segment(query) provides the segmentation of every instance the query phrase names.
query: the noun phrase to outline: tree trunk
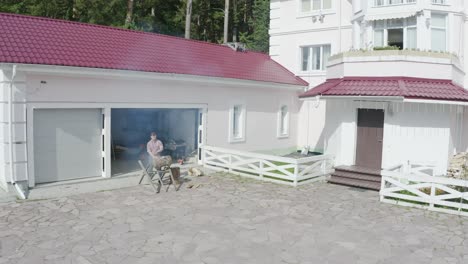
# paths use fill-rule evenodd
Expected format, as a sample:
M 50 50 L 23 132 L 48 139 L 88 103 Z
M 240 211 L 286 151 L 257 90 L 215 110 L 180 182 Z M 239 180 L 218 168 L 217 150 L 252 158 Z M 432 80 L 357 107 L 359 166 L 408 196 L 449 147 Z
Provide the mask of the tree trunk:
M 237 0 L 233 0 L 233 42 L 237 42 L 237 34 L 238 24 L 239 24 L 237 19 L 238 15 L 237 10 Z
M 192 6 L 192 0 L 187 0 L 186 18 L 185 25 L 185 37 L 186 39 L 190 39 L 191 22 Z
M 125 25 L 130 25 L 132 23 L 133 19 L 133 12 L 134 4 L 134 0 L 127 0 L 127 13 L 126 18 Z
M 224 19 L 224 43 L 227 43 L 228 41 L 228 30 L 229 12 L 229 0 L 225 0 L 225 4 Z

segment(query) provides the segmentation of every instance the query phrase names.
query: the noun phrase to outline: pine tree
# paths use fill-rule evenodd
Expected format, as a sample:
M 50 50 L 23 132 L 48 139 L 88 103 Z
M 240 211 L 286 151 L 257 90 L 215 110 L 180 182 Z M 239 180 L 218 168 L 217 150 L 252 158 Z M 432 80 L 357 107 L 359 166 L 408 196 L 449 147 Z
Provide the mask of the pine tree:
M 184 37 L 186 5 L 186 0 L 0 0 L 0 12 L 5 12 L 23 14 L 84 22 L 88 23 L 130 28 L 145 31 Z M 264 52 L 268 52 L 269 0 L 231 0 L 229 12 L 228 42 L 238 39 L 247 44 L 248 48 Z M 190 34 L 191 38 L 210 42 L 223 43 L 224 8 L 226 0 L 193 0 Z M 132 2 L 132 10 L 128 10 L 130 2 Z

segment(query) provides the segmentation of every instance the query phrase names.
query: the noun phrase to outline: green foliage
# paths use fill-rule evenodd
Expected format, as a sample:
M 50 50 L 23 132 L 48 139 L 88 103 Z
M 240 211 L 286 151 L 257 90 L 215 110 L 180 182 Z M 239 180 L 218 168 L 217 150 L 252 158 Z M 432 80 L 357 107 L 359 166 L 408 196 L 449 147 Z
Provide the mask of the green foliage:
M 381 47 L 374 47 L 373 50 L 399 50 L 399 47 L 397 46 L 385 46 Z
M 126 28 L 178 36 L 184 36 L 186 0 L 134 0 L 132 22 L 125 24 L 128 0 L 0 0 L 0 12 L 5 12 L 53 18 Z M 229 41 L 237 40 L 246 43 L 249 49 L 267 52 L 269 47 L 269 37 L 268 33 L 269 23 L 269 0 L 230 0 L 229 28 L 228 37 Z M 224 8 L 225 0 L 193 0 L 192 13 L 191 38 L 208 42 L 221 43 L 223 39 Z
M 243 34 L 242 37 L 244 41 L 249 49 L 255 50 L 267 53 L 269 49 L 269 16 L 270 4 L 268 0 L 255 0 L 253 8 L 253 19 L 249 21 L 249 25 L 253 31 L 249 34 Z

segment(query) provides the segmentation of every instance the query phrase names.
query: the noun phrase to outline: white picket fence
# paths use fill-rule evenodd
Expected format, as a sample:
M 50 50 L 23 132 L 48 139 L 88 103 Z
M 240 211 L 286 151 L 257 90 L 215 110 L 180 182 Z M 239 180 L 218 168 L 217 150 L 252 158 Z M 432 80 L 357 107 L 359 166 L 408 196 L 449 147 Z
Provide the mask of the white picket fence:
M 241 151 L 207 146 L 203 146 L 203 163 L 205 167 L 219 171 L 224 171 L 246 177 L 288 185 L 295 186 L 323 179 L 333 172 L 333 157 L 329 155 L 321 155 L 296 159 L 292 158 Z
M 434 168 L 427 165 L 413 165 L 409 166 L 399 165 L 382 171 L 382 183 L 380 193 L 380 199 L 382 202 L 426 209 L 441 212 L 468 216 L 468 181 L 438 176 L 434 176 Z M 427 172 L 432 170 L 432 174 Z

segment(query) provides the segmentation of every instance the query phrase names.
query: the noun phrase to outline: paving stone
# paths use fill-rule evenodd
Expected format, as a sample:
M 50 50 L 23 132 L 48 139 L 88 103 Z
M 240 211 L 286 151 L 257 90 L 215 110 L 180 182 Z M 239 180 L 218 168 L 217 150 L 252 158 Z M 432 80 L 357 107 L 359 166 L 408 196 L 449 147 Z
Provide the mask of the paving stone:
M 12 202 L 0 204 L 0 263 L 68 263 L 72 264 L 109 263 L 317 263 L 468 263 L 468 222 L 465 218 L 380 203 L 378 193 L 322 183 L 317 183 L 296 188 L 249 180 L 223 174 L 194 178 L 192 183 L 201 186 L 192 189 L 182 188 L 176 193 L 173 189 L 155 195 L 148 185 L 103 192 L 84 194 L 42 201 Z

